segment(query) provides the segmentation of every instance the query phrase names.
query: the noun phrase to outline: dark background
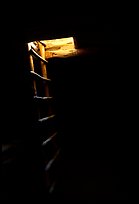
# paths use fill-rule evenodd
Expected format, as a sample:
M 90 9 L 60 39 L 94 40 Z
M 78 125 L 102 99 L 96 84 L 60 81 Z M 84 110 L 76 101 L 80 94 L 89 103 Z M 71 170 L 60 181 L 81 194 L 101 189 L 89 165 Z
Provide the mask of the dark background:
M 55 191 L 55 196 L 61 200 L 65 199 L 78 200 L 127 200 L 128 189 L 127 184 L 128 155 L 127 140 L 127 134 L 128 129 L 127 122 L 127 92 L 126 73 L 123 65 L 121 39 L 121 33 L 122 19 L 119 12 L 111 10 L 102 10 L 98 13 L 93 15 L 84 15 L 80 13 L 73 16 L 63 15 L 56 15 L 52 18 L 47 14 L 33 20 L 34 12 L 22 15 L 19 22 L 16 17 L 11 19 L 4 31 L 6 39 L 8 43 L 8 58 L 5 62 L 6 70 L 6 80 L 4 88 L 4 103 L 6 107 L 6 111 L 4 112 L 5 130 L 2 136 L 3 143 L 10 142 L 16 140 L 20 140 L 16 153 L 19 155 L 18 164 L 13 165 L 13 173 L 9 174 L 9 169 L 5 174 L 4 189 L 9 189 L 4 191 L 4 196 L 13 194 L 12 187 L 22 198 L 25 187 L 30 176 L 30 160 L 36 160 L 35 156 L 31 155 L 31 145 L 32 136 L 31 123 L 32 125 L 31 104 L 32 106 L 30 84 L 27 71 L 24 66 L 26 64 L 25 59 L 24 47 L 25 43 L 38 39 L 50 39 L 64 37 L 75 36 L 77 48 L 88 50 L 86 55 L 76 57 L 63 59 L 54 59 L 50 60 L 49 65 L 50 75 L 54 83 L 54 91 L 56 99 L 57 113 L 60 135 L 60 140 L 62 152 L 62 163 L 58 186 Z M 25 191 L 27 195 L 30 190 L 29 186 Z M 19 193 L 16 186 L 19 186 Z M 24 175 L 28 177 L 24 180 Z

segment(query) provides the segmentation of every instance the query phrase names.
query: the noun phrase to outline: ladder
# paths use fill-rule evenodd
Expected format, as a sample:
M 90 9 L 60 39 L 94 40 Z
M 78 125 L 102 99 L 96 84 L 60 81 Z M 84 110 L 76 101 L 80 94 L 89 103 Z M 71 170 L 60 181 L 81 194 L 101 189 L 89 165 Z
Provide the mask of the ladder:
M 32 107 L 33 121 L 32 126 L 34 126 L 35 131 L 34 131 L 36 139 L 40 145 L 40 151 L 41 153 L 40 158 L 42 162 L 42 169 L 44 189 L 44 192 L 50 194 L 53 190 L 56 182 L 58 169 L 60 151 L 60 147 L 58 139 L 57 123 L 57 119 L 55 111 L 55 101 L 53 96 L 52 81 L 49 77 L 49 74 L 47 68 L 49 62 L 46 60 L 45 53 L 45 44 L 40 41 L 36 41 L 27 43 L 29 67 L 30 76 L 32 88 Z

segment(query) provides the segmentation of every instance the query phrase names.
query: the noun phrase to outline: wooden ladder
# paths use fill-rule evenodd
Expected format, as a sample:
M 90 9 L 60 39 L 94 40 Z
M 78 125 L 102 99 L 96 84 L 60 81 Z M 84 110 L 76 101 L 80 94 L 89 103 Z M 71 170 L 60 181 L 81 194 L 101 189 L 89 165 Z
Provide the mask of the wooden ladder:
M 53 80 L 49 79 L 49 74 L 47 69 L 48 61 L 46 60 L 45 53 L 45 44 L 39 41 L 36 41 L 28 43 L 28 49 L 29 69 L 32 87 L 33 105 L 33 124 L 37 131 L 37 139 L 39 143 L 40 141 L 41 156 L 42 162 L 45 186 L 45 188 L 48 193 L 52 191 L 53 188 L 56 181 L 56 177 L 57 173 L 59 156 L 60 150 L 60 146 L 58 141 L 58 137 L 56 117 L 54 103 L 54 99 L 52 90 L 51 85 Z

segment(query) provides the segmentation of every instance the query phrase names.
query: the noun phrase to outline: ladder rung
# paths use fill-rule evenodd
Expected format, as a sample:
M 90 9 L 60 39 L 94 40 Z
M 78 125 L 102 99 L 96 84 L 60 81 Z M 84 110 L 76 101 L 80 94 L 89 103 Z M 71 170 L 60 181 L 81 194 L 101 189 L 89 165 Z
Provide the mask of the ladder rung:
M 46 145 L 46 144 L 52 140 L 57 134 L 57 132 L 56 132 L 53 134 L 47 139 L 42 143 L 42 146 Z
M 45 47 L 46 47 L 46 44 L 42 41 L 38 41 Z
M 51 115 L 49 116 L 48 116 L 44 118 L 39 119 L 38 121 L 40 122 L 44 122 L 55 117 L 55 115 Z
M 49 186 L 49 190 L 48 190 L 50 194 L 54 191 L 56 183 L 56 181 L 54 179 Z
M 34 96 L 35 101 L 47 100 L 52 99 L 54 98 L 52 97 L 44 97 L 38 96 Z
M 47 163 L 45 167 L 45 171 L 48 171 L 51 167 L 57 158 L 60 152 L 60 149 L 58 149 L 53 158 Z
M 48 61 L 41 57 L 32 47 L 32 45 L 30 51 L 29 49 L 30 54 L 43 62 L 47 64 L 48 62 Z
M 41 79 L 45 81 L 50 81 L 52 80 L 45 77 L 43 77 L 37 73 L 33 71 L 30 71 L 30 72 L 33 76 L 39 78 L 37 79 Z

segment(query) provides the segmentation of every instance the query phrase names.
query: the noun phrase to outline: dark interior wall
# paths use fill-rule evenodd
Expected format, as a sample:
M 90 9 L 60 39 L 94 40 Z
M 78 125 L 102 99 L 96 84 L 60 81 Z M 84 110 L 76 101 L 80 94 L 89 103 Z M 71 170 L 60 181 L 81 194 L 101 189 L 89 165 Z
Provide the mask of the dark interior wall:
M 5 66 L 4 73 L 6 76 L 6 80 L 4 84 L 5 84 L 3 88 L 4 98 L 4 104 L 5 108 L 4 117 L 5 118 L 4 122 L 5 126 L 9 128 L 5 128 L 5 134 L 2 134 L 2 138 L 5 142 L 6 138 L 14 140 L 13 139 L 22 137 L 25 134 L 21 131 L 24 131 L 24 127 L 29 127 L 30 122 L 31 122 L 30 108 L 31 102 L 30 104 L 31 94 L 30 82 L 29 80 L 28 73 L 27 69 L 25 69 L 26 65 L 25 56 L 25 45 L 23 41 L 20 41 L 13 36 L 13 37 L 10 41 L 10 45 L 9 54 L 7 58 L 5 54 L 6 61 L 5 59 Z
M 87 168 L 90 168 L 90 181 L 93 183 L 92 177 L 96 175 L 94 169 L 96 169 L 99 162 L 102 165 L 99 177 L 105 174 L 105 168 L 109 172 L 105 186 L 106 187 L 109 182 L 113 182 L 108 192 L 111 192 L 111 187 L 115 185 L 117 194 L 112 195 L 112 199 L 118 199 L 118 192 L 128 192 L 128 178 L 127 180 L 128 172 L 128 149 L 126 136 L 127 128 L 127 103 L 126 99 L 127 85 L 125 82 L 125 71 L 122 65 L 122 57 L 120 47 L 120 35 L 113 33 L 115 36 L 119 36 L 116 41 L 106 41 L 104 37 L 106 33 L 100 32 L 100 36 L 103 41 L 95 41 L 95 39 L 84 38 L 84 33 L 79 35 L 76 39 L 79 46 L 87 49 L 88 51 L 87 55 L 62 59 L 53 58 L 49 62 L 48 71 L 49 69 L 54 83 L 54 89 L 57 102 L 57 112 L 59 119 L 59 126 L 61 133 L 61 144 L 63 152 L 64 161 L 68 162 L 72 160 L 71 165 L 67 165 L 69 169 L 74 169 L 75 165 L 78 171 L 77 175 L 82 173 L 87 175 Z M 112 181 L 110 175 L 112 172 L 113 178 L 117 175 L 117 180 L 116 182 Z M 83 165 L 87 165 L 84 171 L 81 170 Z M 81 160 L 81 169 L 77 166 Z M 120 180 L 120 184 L 116 184 L 119 178 Z M 103 181 L 100 181 L 100 186 L 102 185 Z M 121 200 L 124 193 L 121 193 Z M 80 176 L 81 181 L 84 176 Z M 88 186 L 88 191 L 92 188 Z M 89 42 L 93 43 L 90 46 Z M 70 170 L 68 170 L 70 175 Z
M 55 87 L 56 97 L 58 101 L 59 110 L 59 114 L 62 118 L 61 125 L 62 125 L 65 137 L 63 139 L 63 146 L 69 146 L 67 151 L 74 156 L 82 154 L 83 155 L 92 157 L 97 150 L 97 157 L 110 156 L 109 151 L 113 151 L 113 156 L 116 155 L 117 148 L 120 147 L 119 138 L 121 141 L 122 128 L 123 104 L 123 99 L 122 92 L 123 90 L 122 77 L 119 73 L 118 67 L 119 65 L 118 59 L 117 55 L 118 49 L 112 47 L 107 50 L 107 48 L 100 49 L 95 53 L 85 56 L 81 56 L 73 58 L 63 59 L 52 59 L 52 63 L 50 60 L 50 70 L 53 69 L 53 78 L 55 75 Z M 107 155 L 102 154 L 103 150 L 107 148 Z M 70 150 L 70 149 L 72 149 L 72 154 Z

